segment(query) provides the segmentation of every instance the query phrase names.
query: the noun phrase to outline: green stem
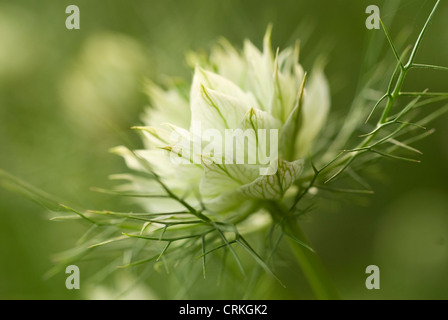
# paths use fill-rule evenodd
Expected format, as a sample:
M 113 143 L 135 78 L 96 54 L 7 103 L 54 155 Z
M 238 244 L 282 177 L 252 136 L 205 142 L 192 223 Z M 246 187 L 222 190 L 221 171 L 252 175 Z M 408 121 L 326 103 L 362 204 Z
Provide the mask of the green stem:
M 275 219 L 281 219 L 284 231 L 289 236 L 288 238 L 289 244 L 297 261 L 301 268 L 309 284 L 317 299 L 322 300 L 340 300 L 339 296 L 331 278 L 318 255 L 313 251 L 311 251 L 309 243 L 297 222 L 296 218 L 292 216 L 286 216 L 286 212 L 282 210 L 276 205 L 271 205 L 269 210 Z
M 289 238 L 289 244 L 295 256 L 317 299 L 324 300 L 338 300 L 339 296 L 333 283 L 321 260 L 317 254 L 299 243 L 293 239 Z M 298 240 L 308 245 L 308 241 L 296 221 L 288 221 L 285 227 L 285 231 L 293 236 Z

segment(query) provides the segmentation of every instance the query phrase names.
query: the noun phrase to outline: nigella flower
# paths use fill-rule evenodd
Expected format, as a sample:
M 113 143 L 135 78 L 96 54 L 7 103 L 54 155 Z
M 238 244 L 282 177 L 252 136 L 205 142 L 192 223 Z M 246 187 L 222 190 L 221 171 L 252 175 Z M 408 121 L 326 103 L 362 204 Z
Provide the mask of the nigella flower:
M 152 102 L 143 119 L 145 125 L 135 128 L 143 131 L 145 149 L 132 152 L 124 147 L 113 149 L 125 158 L 129 167 L 136 170 L 147 170 L 135 156 L 143 158 L 171 191 L 196 207 L 200 203 L 213 212 L 245 213 L 256 209 L 258 200 L 280 200 L 302 172 L 303 158 L 308 154 L 324 123 L 329 109 L 329 88 L 321 67 L 315 67 L 307 83 L 305 73 L 299 62 L 299 45 L 274 53 L 271 47 L 271 28 L 267 28 L 262 52 L 247 40 L 241 53 L 225 40 L 214 47 L 209 58 L 204 59 L 196 55 L 190 57 L 196 64 L 189 96 L 176 86 L 165 90 L 152 83 L 147 83 L 147 91 Z M 140 178 L 125 176 L 132 183 L 122 187 L 128 189 L 159 194 L 164 191 L 157 182 Z M 149 211 L 178 211 L 180 204 L 172 199 L 150 199 L 142 202 Z M 179 157 L 184 161 L 175 161 Z
M 167 267 L 165 257 L 176 266 L 201 259 L 204 278 L 206 274 L 206 257 L 222 250 L 231 253 L 242 274 L 247 274 L 235 248 L 239 248 L 253 257 L 259 266 L 275 277 L 270 265 L 270 260 L 282 239 L 287 237 L 293 253 L 317 299 L 337 299 L 338 295 L 318 256 L 311 248 L 298 223 L 298 216 L 309 211 L 310 206 L 302 206 L 302 199 L 314 197 L 319 190 L 341 193 L 371 193 L 370 187 L 359 174 L 365 166 L 382 158 L 418 162 L 406 153 L 422 154 L 410 144 L 429 135 L 432 131 L 415 134 L 436 117 L 448 111 L 448 104 L 423 117 L 418 112 L 425 106 L 448 100 L 448 93 L 424 91 L 406 92 L 402 90 L 408 74 L 416 69 L 448 70 L 442 66 L 416 63 L 416 56 L 426 30 L 439 4 L 438 0 L 411 50 L 400 55 L 383 23 L 381 24 L 395 59 L 395 69 L 387 68 L 390 72 L 389 84 L 383 95 L 371 90 L 372 80 L 363 83 L 346 118 L 332 117 L 324 137 L 319 137 L 329 110 L 329 89 L 321 67 L 318 63 L 308 77 L 299 63 L 299 46 L 273 51 L 270 44 L 271 28 L 266 31 L 262 52 L 247 40 L 241 52 L 224 40 L 216 45 L 209 56 L 191 54 L 188 60 L 195 65 L 191 87 L 187 88 L 174 81 L 164 89 L 149 81 L 146 86 L 152 105 L 144 113 L 142 126 L 135 127 L 143 134 L 143 150 L 131 150 L 123 146 L 112 149 L 124 157 L 133 174 L 120 174 L 112 177 L 128 181 L 114 190 L 99 190 L 113 195 L 128 196 L 139 199 L 143 212 L 125 212 L 76 209 L 64 205 L 43 192 L 0 170 L 0 184 L 11 187 L 55 212 L 64 212 L 54 220 L 82 220 L 92 225 L 72 252 L 61 255 L 61 264 L 85 259 L 94 248 L 112 245 L 123 257 L 120 267 L 130 267 L 151 262 L 161 262 Z M 367 76 L 383 83 L 385 69 L 376 67 Z M 258 242 L 253 247 L 246 238 L 246 234 L 257 230 Z M 351 188 L 351 182 L 361 185 L 361 189 Z M 328 185 L 340 176 L 342 181 Z M 223 253 L 222 266 L 228 266 Z M 366 116 L 366 124 L 359 119 Z M 376 103 L 370 101 L 373 93 Z M 270 227 L 267 233 L 261 227 Z

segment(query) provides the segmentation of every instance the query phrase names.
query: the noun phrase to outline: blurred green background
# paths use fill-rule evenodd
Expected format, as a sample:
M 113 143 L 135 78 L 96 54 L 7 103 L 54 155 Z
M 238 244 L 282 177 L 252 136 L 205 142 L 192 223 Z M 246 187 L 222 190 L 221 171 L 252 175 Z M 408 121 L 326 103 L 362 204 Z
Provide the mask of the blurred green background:
M 260 46 L 266 26 L 273 22 L 273 45 L 283 48 L 298 38 L 302 40 L 301 61 L 308 71 L 317 56 L 324 52 L 328 58 L 326 70 L 332 90 L 332 112 L 345 115 L 356 91 L 368 40 L 372 37 L 384 40 L 382 30 L 367 30 L 365 8 L 372 4 L 378 5 L 393 37 L 408 36 L 410 42 L 416 38 L 435 1 L 358 1 L 290 0 L 276 1 L 254 0 L 125 1 L 111 0 L 97 1 L 1 0 L 0 5 L 0 168 L 68 202 L 95 209 L 126 208 L 126 203 L 89 191 L 92 186 L 109 187 L 108 175 L 126 170 L 120 158 L 108 153 L 109 148 L 125 143 L 138 143 L 138 136 L 128 128 L 139 122 L 139 116 L 148 101 L 142 91 L 142 78 L 148 77 L 159 82 L 167 75 L 190 79 L 191 73 L 185 62 L 185 53 L 191 50 L 207 50 L 222 35 L 238 47 L 246 37 Z M 376 194 L 356 200 L 339 197 L 320 202 L 319 207 L 302 222 L 303 227 L 331 273 L 343 299 L 448 299 L 448 174 L 448 118 L 446 114 L 430 125 L 438 131 L 416 146 L 424 152 L 421 165 L 384 160 L 381 173 L 372 182 Z M 53 266 L 52 255 L 72 247 L 86 228 L 82 224 L 48 221 L 48 213 L 40 207 L 16 194 L 0 189 L 0 299 L 43 299 L 106 298 L 111 296 L 104 286 L 71 291 L 65 289 L 65 274 L 61 272 L 48 280 L 42 277 Z M 267 279 L 246 297 L 252 298 L 283 299 L 312 298 L 308 288 L 296 265 L 285 258 L 276 270 L 288 286 L 286 290 Z M 448 65 L 448 3 L 442 3 L 429 30 L 416 60 L 420 63 Z M 417 90 L 448 91 L 448 73 L 433 71 L 417 71 L 409 77 L 405 86 L 407 91 Z M 218 286 L 213 282 L 199 279 L 188 297 L 222 299 L 243 297 L 244 286 L 235 291 L 231 284 Z M 148 286 L 134 292 L 133 297 L 152 298 L 181 298 L 182 280 L 171 283 L 169 288 L 163 286 L 164 277 L 149 277 Z M 381 289 L 370 291 L 365 288 L 365 268 L 373 263 L 381 268 Z M 81 30 L 65 29 L 65 8 L 72 3 L 78 5 L 81 13 Z M 86 274 L 94 273 L 99 267 L 96 263 L 85 267 Z M 126 286 L 126 276 L 122 276 L 112 287 Z M 287 258 L 289 251 L 282 247 L 278 256 Z M 393 69 L 393 55 L 384 47 L 383 53 L 390 56 Z

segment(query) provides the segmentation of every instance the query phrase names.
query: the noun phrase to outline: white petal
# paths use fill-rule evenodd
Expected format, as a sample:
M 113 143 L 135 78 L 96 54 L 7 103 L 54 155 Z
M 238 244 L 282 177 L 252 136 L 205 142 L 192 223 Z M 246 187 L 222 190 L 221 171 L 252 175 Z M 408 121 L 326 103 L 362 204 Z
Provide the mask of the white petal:
M 194 130 L 195 123 L 201 123 L 201 131 L 212 129 L 224 130 L 226 128 L 236 127 L 242 117 L 249 108 L 258 106 L 252 95 L 244 92 L 232 82 L 214 73 L 206 71 L 197 66 L 195 73 L 191 90 L 191 111 L 192 115 L 191 130 Z
M 304 76 L 304 72 L 302 68 L 298 63 L 297 58 L 298 53 L 296 53 L 298 49 L 294 50 L 289 50 L 286 55 L 283 51 L 277 56 L 275 61 L 274 82 L 274 95 L 270 109 L 273 116 L 285 122 L 295 106 L 297 101 L 297 93 Z
M 219 164 L 212 163 L 208 164 L 204 164 L 204 174 L 200 183 L 200 193 L 206 197 L 216 197 L 228 191 L 234 190 L 243 185 L 250 183 L 259 176 L 259 167 L 257 166 L 240 164 Z
M 237 144 L 236 146 L 237 152 L 243 150 L 244 154 L 249 158 L 249 156 L 256 156 L 256 164 L 265 164 L 265 159 L 261 160 L 261 157 L 272 156 L 276 158 L 278 154 L 278 131 L 280 130 L 282 123 L 267 112 L 256 109 L 249 109 L 239 127 L 244 132 L 251 130 L 254 134 L 246 134 L 243 139 L 235 139 Z M 274 141 L 271 141 L 271 130 L 277 130 L 277 134 L 273 137 Z M 230 152 L 227 148 L 227 154 Z M 251 154 L 255 151 L 255 155 Z
M 244 45 L 244 52 L 249 68 L 247 78 L 247 87 L 249 91 L 253 92 L 262 110 L 268 110 L 271 104 L 274 92 L 273 78 L 274 62 L 270 41 L 271 29 L 269 26 L 264 39 L 264 49 L 262 54 L 250 41 L 246 41 Z
M 188 98 L 181 94 L 179 90 L 173 89 L 165 90 L 151 82 L 147 81 L 145 86 L 145 90 L 151 100 L 151 108 L 146 109 L 142 119 L 146 126 L 158 125 L 162 123 L 169 122 L 173 124 L 184 128 L 188 128 L 190 124 L 190 120 L 191 116 Z
M 213 47 L 210 57 L 210 61 L 212 65 L 216 68 L 218 74 L 230 80 L 243 89 L 245 89 L 247 72 L 247 65 L 246 60 L 226 39 L 222 39 L 217 46 Z
M 303 160 L 297 160 L 293 162 L 289 162 L 279 159 L 278 162 L 278 169 L 276 174 L 261 176 L 251 183 L 247 185 L 240 187 L 239 191 L 246 196 L 252 198 L 272 200 L 277 200 L 281 199 L 286 191 L 294 182 L 299 176 L 303 167 Z
M 295 106 L 291 112 L 290 112 L 286 121 L 281 129 L 280 134 L 279 148 L 284 159 L 291 160 L 295 158 L 296 152 L 296 142 L 298 138 L 303 119 L 302 113 L 303 103 L 304 90 L 306 82 L 306 75 L 303 79 L 297 94 Z
M 302 110 L 303 120 L 300 132 L 296 145 L 296 157 L 304 157 L 309 151 L 313 142 L 316 138 L 325 123 L 330 105 L 330 99 L 329 86 L 321 68 L 318 68 L 313 71 L 309 85 L 306 86 L 303 106 Z

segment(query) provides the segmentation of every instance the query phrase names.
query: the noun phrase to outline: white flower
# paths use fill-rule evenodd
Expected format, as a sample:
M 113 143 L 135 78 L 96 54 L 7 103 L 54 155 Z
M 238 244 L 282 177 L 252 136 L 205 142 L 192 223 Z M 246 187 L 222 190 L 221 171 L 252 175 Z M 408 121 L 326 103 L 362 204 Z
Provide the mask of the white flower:
M 306 75 L 298 61 L 299 45 L 276 53 L 272 51 L 270 42 L 271 28 L 267 29 L 262 52 L 247 40 L 241 53 L 226 41 L 222 41 L 214 47 L 208 60 L 192 53 L 188 59 L 196 64 L 189 96 L 180 87 L 172 86 L 167 91 L 148 81 L 147 90 L 152 104 L 143 117 L 144 127 L 136 127 L 144 133 L 144 149 L 135 151 L 138 156 L 146 160 L 152 169 L 175 194 L 188 200 L 191 204 L 198 206 L 200 200 L 211 212 L 247 212 L 256 207 L 257 200 L 280 200 L 301 174 L 303 162 L 325 121 L 329 108 L 329 88 L 321 68 L 315 68 L 304 90 Z M 220 163 L 205 150 L 207 145 L 213 142 L 206 130 L 214 130 L 225 136 L 225 130 L 248 130 L 254 133 L 246 138 L 248 142 L 236 143 L 235 148 L 245 154 L 252 150 L 266 154 L 278 148 L 278 155 L 265 170 L 273 174 L 260 175 L 260 168 L 267 166 L 257 157 L 256 163 Z M 154 181 L 140 177 L 118 176 L 130 181 L 123 189 L 160 194 L 164 190 Z M 173 212 L 180 209 L 180 204 L 170 198 L 144 201 L 145 208 L 157 212 Z M 118 147 L 113 150 L 123 156 L 131 169 L 146 170 L 129 149 Z M 258 129 L 278 130 L 278 140 L 275 144 L 263 143 L 270 139 L 260 136 Z M 173 154 L 189 161 L 173 164 Z M 181 138 L 181 147 L 172 141 L 173 133 Z M 227 143 L 221 156 L 227 156 L 229 151 Z

